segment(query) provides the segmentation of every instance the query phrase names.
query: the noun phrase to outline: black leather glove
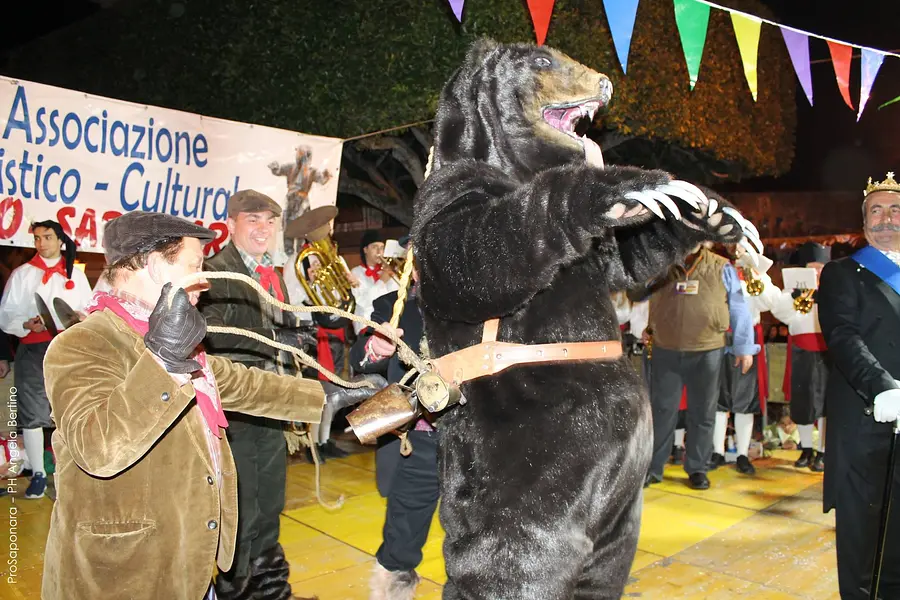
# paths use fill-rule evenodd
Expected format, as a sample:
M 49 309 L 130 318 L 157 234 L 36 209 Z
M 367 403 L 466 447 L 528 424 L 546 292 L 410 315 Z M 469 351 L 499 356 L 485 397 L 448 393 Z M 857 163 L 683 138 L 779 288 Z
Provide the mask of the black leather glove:
M 167 370 L 172 373 L 187 374 L 201 369 L 201 365 L 195 360 L 189 358 L 206 335 L 206 320 L 202 315 L 190 302 L 188 295 L 183 289 L 179 289 L 173 298 L 172 305 L 168 307 L 168 296 L 173 284 L 167 283 L 163 288 L 159 299 L 149 318 L 149 330 L 144 337 L 145 346 L 161 359 Z
M 302 349 L 310 347 L 315 348 L 318 343 L 316 328 L 314 327 L 280 328 L 274 330 L 274 338 L 277 342 L 291 346 L 295 348 Z
M 385 378 L 377 374 L 358 375 L 349 380 L 353 382 L 367 380 L 373 383 L 375 387 L 353 388 L 344 388 L 327 381 L 321 382 L 324 390 L 327 404 L 332 407 L 334 411 L 357 404 L 369 398 L 376 393 L 387 387 L 388 383 Z

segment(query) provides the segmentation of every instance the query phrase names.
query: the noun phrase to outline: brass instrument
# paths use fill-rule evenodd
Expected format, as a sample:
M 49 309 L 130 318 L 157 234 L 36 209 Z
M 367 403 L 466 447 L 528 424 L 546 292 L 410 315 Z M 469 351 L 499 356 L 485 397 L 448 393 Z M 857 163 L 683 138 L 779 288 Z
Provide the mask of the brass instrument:
M 384 253 L 380 260 L 383 267 L 392 271 L 392 279 L 399 284 L 400 282 L 400 273 L 402 273 L 406 259 L 406 253 L 396 240 L 388 240 L 385 246 Z
M 308 245 L 299 252 L 294 264 L 296 276 L 313 305 L 340 308 L 352 312 L 356 306 L 348 271 L 338 252 L 337 245 L 331 240 L 329 223 L 337 214 L 336 207 L 329 205 L 307 211 L 300 217 L 289 222 L 285 228 L 285 236 L 293 239 L 306 238 Z M 320 266 L 311 283 L 303 271 L 303 260 L 314 258 L 318 259 Z
M 816 291 L 815 289 L 804 290 L 804 291 L 794 299 L 793 303 L 794 309 L 802 314 L 808 314 L 812 309 L 815 303 L 815 301 L 813 297 Z
M 753 269 L 748 267 L 742 268 L 747 291 L 750 296 L 757 296 L 761 294 L 765 286 L 762 280 L 755 277 Z

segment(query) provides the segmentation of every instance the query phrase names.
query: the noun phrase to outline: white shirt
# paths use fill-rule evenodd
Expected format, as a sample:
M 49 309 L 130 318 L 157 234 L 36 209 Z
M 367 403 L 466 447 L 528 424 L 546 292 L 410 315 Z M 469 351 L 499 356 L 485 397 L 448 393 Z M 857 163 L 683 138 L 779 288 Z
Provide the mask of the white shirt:
M 356 303 L 355 314 L 363 318 L 370 319 L 373 311 L 373 304 L 375 299 L 383 295 L 399 290 L 399 284 L 392 278 L 387 281 L 375 280 L 366 275 L 366 266 L 360 265 L 350 271 L 356 276 L 360 283 L 360 285 L 352 290 Z M 361 323 L 353 322 L 354 329 L 357 334 L 367 326 Z
M 77 268 L 72 271 L 73 289 L 65 289 L 66 278 L 55 273 L 46 284 L 41 283 L 45 271 L 27 263 L 15 269 L 7 283 L 0 301 L 0 329 L 9 334 L 22 338 L 32 333 L 23 327 L 23 323 L 39 315 L 35 298 L 35 293 L 39 294 L 50 311 L 58 329 L 62 331 L 63 325 L 53 306 L 53 300 L 58 297 L 65 301 L 73 310 L 82 312 L 92 297 L 91 288 L 85 274 Z M 54 267 L 62 258 L 54 260 L 44 260 L 48 267 Z
M 750 269 L 754 278 L 762 282 L 763 288 L 759 295 L 753 297 L 748 293 L 746 278 L 741 281 L 742 292 L 747 302 L 753 325 L 755 326 L 761 323 L 761 313 L 769 311 L 781 301 L 782 291 L 772 281 L 766 271 L 772 266 L 773 262 L 765 257 L 760 257 L 760 270 L 754 267 L 747 256 L 744 255 L 736 261 L 736 268 L 745 269 Z

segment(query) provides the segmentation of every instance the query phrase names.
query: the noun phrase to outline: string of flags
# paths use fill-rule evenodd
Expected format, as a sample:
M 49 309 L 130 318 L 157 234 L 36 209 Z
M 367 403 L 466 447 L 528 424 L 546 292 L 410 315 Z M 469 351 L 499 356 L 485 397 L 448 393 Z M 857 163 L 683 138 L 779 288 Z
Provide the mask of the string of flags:
M 886 56 L 900 58 L 900 54 L 849 43 L 793 28 L 705 0 L 673 0 L 676 21 L 688 70 L 691 90 L 696 86 L 705 43 L 711 7 L 729 13 L 741 56 L 745 77 L 752 97 L 756 102 L 758 94 L 757 58 L 761 27 L 763 23 L 779 28 L 799 82 L 809 103 L 813 106 L 813 95 L 809 49 L 809 38 L 818 38 L 827 42 L 839 90 L 844 101 L 852 110 L 856 110 L 858 122 L 869 99 L 873 83 Z M 604 6 L 616 53 L 623 70 L 627 74 L 628 58 L 637 12 L 639 0 L 603 0 Z M 555 0 L 526 0 L 532 20 L 538 45 L 544 45 L 552 14 Z M 861 74 L 858 104 L 854 107 L 850 94 L 850 71 L 854 48 L 861 50 Z M 461 23 L 465 0 L 448 0 L 454 14 Z M 898 97 L 881 105 L 879 109 L 900 101 Z

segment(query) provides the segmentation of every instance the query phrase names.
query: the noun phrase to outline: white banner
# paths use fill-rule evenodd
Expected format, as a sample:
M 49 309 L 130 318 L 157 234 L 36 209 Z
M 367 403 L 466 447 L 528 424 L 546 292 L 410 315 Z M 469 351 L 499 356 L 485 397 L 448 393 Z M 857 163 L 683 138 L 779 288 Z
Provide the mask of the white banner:
M 342 140 L 205 117 L 189 113 L 92 96 L 70 90 L 0 77 L 0 245 L 33 246 L 30 223 L 50 219 L 60 222 L 82 251 L 101 252 L 103 224 L 124 213 L 137 210 L 161 212 L 186 218 L 217 231 L 217 238 L 207 246 L 207 256 L 216 253 L 228 240 L 226 216 L 228 198 L 237 190 L 252 189 L 265 193 L 280 203 L 284 211 L 281 225 L 312 208 L 336 202 Z M 284 260 L 281 235 L 273 249 L 279 264 Z

